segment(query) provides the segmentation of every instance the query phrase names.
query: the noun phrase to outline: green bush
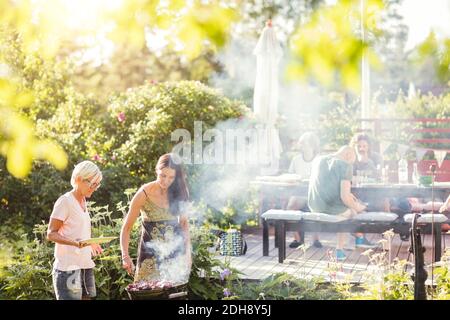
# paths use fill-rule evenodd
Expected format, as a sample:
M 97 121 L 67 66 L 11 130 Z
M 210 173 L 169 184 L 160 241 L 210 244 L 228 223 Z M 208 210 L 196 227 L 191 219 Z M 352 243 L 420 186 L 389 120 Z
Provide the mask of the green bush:
M 182 81 L 180 82 L 167 82 L 154 85 L 150 84 L 130 90 L 112 99 L 108 109 L 110 118 L 106 130 L 107 134 L 111 137 L 106 143 L 109 149 L 104 151 L 117 155 L 117 161 L 128 168 L 131 175 L 137 175 L 143 177 L 154 177 L 153 171 L 159 156 L 170 151 L 177 142 L 172 142 L 170 138 L 172 132 L 176 129 L 187 129 L 194 138 L 194 121 L 202 121 L 204 130 L 223 120 L 240 117 L 247 109 L 239 102 L 229 100 L 217 91 L 198 82 L 192 81 Z M 126 119 L 119 123 L 118 116 L 122 112 Z M 108 158 L 108 154 L 103 155 Z
M 227 199 L 223 207 L 217 208 L 210 206 L 203 202 L 200 203 L 198 210 L 204 213 L 204 222 L 215 226 L 222 230 L 226 230 L 232 228 L 240 229 L 244 227 L 252 227 L 257 225 L 257 214 L 259 209 L 258 194 L 256 190 L 250 188 L 237 195 L 234 195 Z
M 214 257 L 215 253 L 212 249 L 215 245 L 216 237 L 211 232 L 209 227 L 205 226 L 191 228 L 191 236 L 193 255 L 193 261 L 191 273 L 188 286 L 192 297 L 202 299 L 217 300 L 223 298 L 224 281 L 219 281 L 221 271 L 227 269 L 231 270 L 231 268 L 226 264 Z M 234 275 L 239 273 L 235 270 L 233 270 Z
M 398 118 L 416 119 L 418 118 L 441 119 L 450 118 L 450 93 L 448 93 L 437 96 L 430 93 L 426 94 L 418 94 L 414 97 L 407 97 L 400 92 L 395 102 L 388 103 L 387 108 Z M 448 123 L 436 123 L 430 122 L 424 124 L 419 122 L 417 123 L 397 123 L 395 130 L 387 131 L 387 140 L 395 139 L 405 144 L 409 144 L 411 140 L 420 139 L 429 139 L 437 138 L 446 139 L 450 138 L 450 133 L 444 132 L 439 132 L 435 133 L 431 132 L 411 133 L 410 129 L 422 129 L 427 128 L 440 129 L 444 129 L 448 128 Z M 431 145 L 426 143 L 416 143 L 418 146 L 427 148 L 448 149 L 448 143 L 436 143 Z M 450 159 L 449 155 L 446 159 Z
M 136 186 L 155 178 L 154 169 L 158 159 L 163 154 L 169 152 L 178 141 L 171 141 L 171 133 L 176 129 L 187 129 L 194 138 L 194 121 L 203 121 L 203 131 L 219 122 L 231 118 L 236 118 L 245 113 L 247 109 L 240 102 L 229 100 L 217 91 L 195 81 L 182 81 L 151 84 L 132 89 L 111 99 L 108 109 L 109 114 L 104 123 L 104 130 L 108 138 L 103 144 L 103 151 L 97 153 L 104 160 L 102 164 L 105 172 L 105 183 L 109 186 L 103 190 L 99 190 L 102 197 L 114 202 L 120 202 L 123 188 L 131 185 Z M 195 194 L 198 168 L 194 165 L 186 166 L 191 194 Z M 120 119 L 119 114 L 125 117 Z
M 5 223 L 15 223 L 16 227 L 26 227 L 28 231 L 32 230 L 33 225 L 43 220 L 48 220 L 53 208 L 54 203 L 59 196 L 70 189 L 70 176 L 68 172 L 59 172 L 47 163 L 38 162 L 34 164 L 34 169 L 28 177 L 23 180 L 17 179 L 8 174 L 4 175 L 0 175 L 0 183 L 2 186 L 0 197 L 0 202 L 3 198 L 2 211 L 0 218 L 0 222 Z M 0 165 L 5 162 L 0 159 Z
M 336 150 L 340 147 L 349 143 L 353 135 L 360 125 L 357 120 L 359 117 L 358 101 L 348 102 L 344 94 L 332 93 L 329 97 L 330 101 L 331 101 L 329 110 L 321 114 L 319 122 L 317 123 L 317 127 L 320 128 L 319 134 L 322 146 L 328 144 L 331 148 Z
M 204 122 L 204 127 L 213 126 L 218 122 L 233 117 L 237 117 L 245 112 L 245 107 L 238 102 L 229 100 L 218 92 L 198 82 L 183 81 L 153 85 L 146 85 L 129 91 L 111 99 L 111 103 L 107 110 L 94 100 L 85 97 L 68 88 L 65 97 L 51 118 L 38 120 L 36 128 L 39 137 L 51 138 L 60 143 L 69 155 L 69 165 L 63 172 L 57 171 L 47 163 L 36 162 L 31 175 L 24 180 L 13 179 L 5 169 L 5 161 L 0 158 L 0 201 L 8 203 L 5 215 L 0 216 L 0 222 L 24 214 L 29 228 L 43 220 L 47 221 L 57 197 L 70 189 L 70 176 L 74 165 L 82 160 L 91 159 L 97 162 L 104 175 L 102 186 L 95 194 L 93 198 L 100 206 L 125 201 L 123 190 L 136 187 L 155 178 L 154 168 L 160 155 L 170 152 L 175 143 L 170 140 L 170 133 L 178 128 L 185 128 L 193 134 L 194 121 L 200 120 Z M 189 183 L 195 184 L 195 168 L 189 168 Z M 122 111 L 126 119 L 121 122 L 116 116 Z
M 99 138 L 94 133 L 102 129 L 98 126 L 99 120 L 96 111 L 99 107 L 93 102 L 73 92 L 66 95 L 67 101 L 61 103 L 55 113 L 48 119 L 38 119 L 36 126 L 36 134 L 41 138 L 50 138 L 58 142 L 64 149 L 69 157 L 69 164 L 65 170 L 61 171 L 57 170 L 47 162 L 37 161 L 33 164 L 33 169 L 29 176 L 22 180 L 14 178 L 5 170 L 6 164 L 4 158 L 0 159 L 0 184 L 2 188 L 0 192 L 0 200 L 4 198 L 8 205 L 5 209 L 5 215 L 0 215 L 0 222 L 10 219 L 15 219 L 19 215 L 24 215 L 28 218 L 24 221 L 30 230 L 33 225 L 43 220 L 48 220 L 55 201 L 61 194 L 71 189 L 70 180 L 72 170 L 74 165 L 79 162 L 90 158 L 89 151 Z M 104 204 L 108 203 L 106 198 Z

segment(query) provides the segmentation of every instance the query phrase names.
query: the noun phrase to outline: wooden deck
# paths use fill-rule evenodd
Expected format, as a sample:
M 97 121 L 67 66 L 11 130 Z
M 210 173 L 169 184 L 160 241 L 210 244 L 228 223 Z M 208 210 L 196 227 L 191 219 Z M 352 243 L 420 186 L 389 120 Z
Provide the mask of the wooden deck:
M 243 233 L 248 246 L 247 254 L 241 256 L 231 257 L 217 256 L 223 261 L 228 260 L 233 267 L 242 272 L 241 279 L 263 279 L 274 273 L 285 272 L 300 278 L 308 278 L 320 276 L 326 281 L 332 280 L 333 270 L 337 270 L 336 278 L 341 279 L 347 278 L 350 282 L 357 283 L 368 281 L 378 269 L 375 264 L 369 262 L 369 257 L 361 254 L 368 249 L 354 248 L 354 237 L 348 235 L 348 241 L 345 250 L 347 257 L 345 261 L 338 263 L 332 261 L 336 242 L 336 234 L 328 233 L 319 233 L 320 238 L 323 248 L 316 248 L 312 246 L 312 234 L 306 234 L 304 248 L 292 249 L 287 246 L 293 239 L 293 233 L 287 232 L 287 245 L 286 260 L 282 264 L 278 262 L 278 249 L 274 247 L 274 238 L 272 234 L 269 238 L 269 256 L 262 256 L 262 232 L 248 234 Z M 396 258 L 413 263 L 413 256 L 408 253 L 410 241 L 401 241 L 399 235 L 395 235 L 393 239 L 390 254 L 391 261 Z M 431 240 L 431 235 L 423 235 L 423 242 L 426 248 L 425 257 L 426 265 L 431 264 L 432 251 Z M 376 243 L 383 238 L 381 234 L 365 234 L 371 242 Z M 450 247 L 450 234 L 442 234 L 442 247 L 444 252 L 448 243 Z M 384 252 L 381 245 L 375 250 L 375 254 Z M 385 258 L 390 259 L 388 250 Z M 431 271 L 427 268 L 430 280 Z

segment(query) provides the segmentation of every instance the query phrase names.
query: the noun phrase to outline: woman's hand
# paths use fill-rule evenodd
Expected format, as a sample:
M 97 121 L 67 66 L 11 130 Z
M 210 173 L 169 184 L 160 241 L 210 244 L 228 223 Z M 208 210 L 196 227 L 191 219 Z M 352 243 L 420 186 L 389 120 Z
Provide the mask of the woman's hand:
M 82 239 L 75 239 L 77 240 L 73 241 L 73 246 L 74 246 L 80 249 L 86 247 L 90 245 L 90 244 L 85 243 L 80 240 Z
M 103 251 L 103 250 L 99 244 L 90 244 L 92 253 L 94 257 L 104 252 Z
M 359 200 L 355 198 L 356 200 L 356 204 L 355 209 L 357 213 L 363 212 L 367 207 L 366 205 L 359 201 Z
M 125 269 L 129 275 L 132 275 L 134 272 L 135 267 L 133 263 L 131 258 L 128 256 L 126 256 L 122 258 L 122 265 L 123 269 Z
M 187 261 L 188 267 L 190 270 L 192 267 L 192 255 L 190 251 L 189 251 L 186 256 L 187 257 Z

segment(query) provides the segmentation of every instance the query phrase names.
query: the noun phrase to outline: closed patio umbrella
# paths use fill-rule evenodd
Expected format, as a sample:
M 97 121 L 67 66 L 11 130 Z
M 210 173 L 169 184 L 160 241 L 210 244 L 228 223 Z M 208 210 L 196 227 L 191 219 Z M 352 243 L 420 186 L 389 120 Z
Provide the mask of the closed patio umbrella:
M 278 170 L 278 165 L 280 156 L 282 149 L 277 128 L 275 126 L 278 114 L 278 65 L 282 54 L 282 50 L 276 36 L 274 29 L 270 20 L 269 20 L 260 37 L 253 53 L 257 56 L 257 60 L 256 77 L 254 91 L 253 108 L 256 118 L 261 122 L 259 140 L 260 162 L 269 167 L 264 168 L 265 174 L 275 174 Z

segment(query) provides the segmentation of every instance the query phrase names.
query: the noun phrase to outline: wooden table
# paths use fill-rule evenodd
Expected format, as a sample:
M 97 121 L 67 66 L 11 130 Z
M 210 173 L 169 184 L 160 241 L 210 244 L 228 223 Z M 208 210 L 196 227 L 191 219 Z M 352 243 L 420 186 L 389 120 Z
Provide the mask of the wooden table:
M 386 198 L 410 198 L 414 197 L 421 198 L 439 199 L 443 201 L 447 198 L 450 193 L 450 183 L 446 184 L 439 184 L 433 188 L 430 186 L 419 186 L 411 184 L 364 184 L 352 187 L 352 192 L 355 196 L 364 201 L 369 201 L 376 202 Z M 285 209 L 290 196 L 300 196 L 307 197 L 308 193 L 308 184 L 305 182 L 298 182 L 254 181 L 250 183 L 259 186 L 260 194 L 260 203 L 259 218 L 264 211 L 272 208 Z
M 412 184 L 368 184 L 359 186 L 352 187 L 352 193 L 359 198 L 363 199 L 368 198 L 372 199 L 397 198 L 431 198 L 445 200 L 450 192 L 450 184 L 444 186 L 442 184 L 433 188 L 431 187 L 419 186 Z

